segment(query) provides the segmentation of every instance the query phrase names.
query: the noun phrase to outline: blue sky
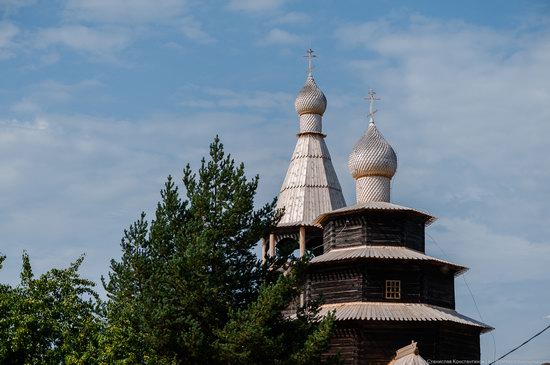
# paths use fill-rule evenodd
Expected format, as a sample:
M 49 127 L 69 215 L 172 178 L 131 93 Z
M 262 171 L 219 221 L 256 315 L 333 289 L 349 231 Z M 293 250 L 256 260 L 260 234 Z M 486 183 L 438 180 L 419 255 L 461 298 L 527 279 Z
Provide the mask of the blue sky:
M 186 162 L 196 166 L 215 134 L 220 134 L 227 150 L 246 165 L 249 175 L 261 174 L 258 204 L 271 200 L 279 191 L 294 144 L 298 125 L 292 103 L 305 78 L 305 50 L 311 46 L 317 52 L 314 75 L 329 100 L 324 122 L 328 145 L 348 203 L 355 201 L 353 181 L 347 170 L 347 155 L 367 124 L 364 97 L 370 87 L 383 99 L 378 103 L 377 125 L 398 154 L 399 168 L 393 183 L 393 202 L 425 210 L 441 218 L 427 231 L 437 244 L 428 239 L 427 252 L 434 256 L 446 258 L 471 268 L 465 276 L 475 296 L 484 321 L 493 326 L 498 356 L 550 323 L 550 224 L 550 70 L 550 5 L 543 1 L 359 1 L 221 0 L 206 2 L 191 0 L 0 0 L 0 224 L 0 251 L 9 257 L 0 275 L 4 282 L 17 283 L 22 249 L 28 250 L 37 272 L 65 264 L 86 252 L 83 274 L 95 280 L 108 271 L 109 258 L 118 257 L 121 232 L 143 211 L 152 212 L 167 174 L 179 177 Z M 508 358 L 537 362 L 550 361 L 550 333 L 546 333 Z M 479 320 L 462 277 L 456 280 L 458 310 Z M 489 334 L 482 336 L 482 358 L 493 359 L 493 340 Z

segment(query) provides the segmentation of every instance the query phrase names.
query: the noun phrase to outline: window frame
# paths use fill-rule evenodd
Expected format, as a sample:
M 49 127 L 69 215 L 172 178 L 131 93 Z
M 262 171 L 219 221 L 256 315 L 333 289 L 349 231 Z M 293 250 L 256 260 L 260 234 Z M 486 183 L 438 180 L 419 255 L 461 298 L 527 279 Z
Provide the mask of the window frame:
M 401 280 L 389 279 L 390 280 L 385 280 L 385 299 L 392 300 L 400 300 L 401 298 Z

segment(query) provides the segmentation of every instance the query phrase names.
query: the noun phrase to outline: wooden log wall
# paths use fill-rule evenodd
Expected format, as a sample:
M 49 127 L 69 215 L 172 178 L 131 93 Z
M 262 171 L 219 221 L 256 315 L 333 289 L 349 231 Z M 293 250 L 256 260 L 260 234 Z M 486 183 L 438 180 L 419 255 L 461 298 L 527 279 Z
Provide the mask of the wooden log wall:
M 359 357 L 363 347 L 360 334 L 358 330 L 353 328 L 337 328 L 330 342 L 329 349 L 323 356 L 323 360 L 328 360 L 329 358 L 337 356 L 342 364 L 351 365 L 358 365 L 362 364 L 362 359 Z
M 419 266 L 413 264 L 407 267 L 403 264 L 389 265 L 384 268 L 380 267 L 376 269 L 367 265 L 364 273 L 365 283 L 363 297 L 365 301 L 373 301 L 404 302 L 417 303 L 422 302 L 422 272 Z M 401 299 L 385 299 L 385 280 L 401 280 Z
M 480 331 L 467 326 L 449 323 L 449 324 L 440 327 L 439 330 L 437 354 L 437 359 L 470 360 L 480 360 Z
M 432 268 L 424 271 L 423 276 L 423 291 L 422 296 L 425 303 L 431 304 L 448 308 L 455 309 L 454 275 L 452 272 L 444 272 L 439 268 Z
M 308 282 L 308 297 L 312 300 L 322 299 L 325 304 L 361 301 L 363 297 L 363 273 L 357 267 L 351 266 L 352 267 L 337 268 L 326 271 L 317 271 L 310 274 Z
M 442 271 L 440 266 L 433 267 L 430 262 L 413 262 L 401 261 L 395 262 L 373 260 L 365 262 L 343 263 L 331 266 L 311 266 L 308 278 L 307 297 L 314 300 L 322 298 L 325 304 L 359 301 L 394 302 L 425 303 L 455 309 L 454 281 L 454 273 L 447 271 Z M 385 299 L 385 280 L 401 280 L 401 299 Z
M 465 326 L 447 322 L 405 322 L 371 321 L 367 322 L 361 321 L 343 321 L 337 323 L 337 328 L 330 344 L 330 348 L 326 355 L 334 355 L 340 353 L 344 364 L 371 365 L 387 365 L 395 354 L 396 350 L 411 343 L 414 339 L 417 343 L 422 357 L 428 361 L 439 360 L 449 360 L 459 364 L 461 360 L 470 360 L 467 364 L 474 364 L 480 360 L 479 330 L 473 327 Z
M 351 215 L 343 217 L 335 217 L 324 225 L 324 251 L 326 252 L 332 248 L 342 248 L 365 244 L 376 245 L 384 245 L 405 246 L 419 251 L 424 252 L 425 248 L 425 227 L 423 222 L 418 218 L 404 212 L 376 212 L 376 215 L 371 213 Z

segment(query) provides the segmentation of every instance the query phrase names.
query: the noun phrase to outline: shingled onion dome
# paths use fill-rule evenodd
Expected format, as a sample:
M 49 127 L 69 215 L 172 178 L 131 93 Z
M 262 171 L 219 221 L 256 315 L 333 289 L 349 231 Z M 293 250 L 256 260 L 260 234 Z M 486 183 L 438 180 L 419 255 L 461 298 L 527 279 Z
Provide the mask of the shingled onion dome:
M 349 157 L 348 165 L 350 173 L 356 181 L 356 195 L 358 204 L 369 202 L 390 202 L 390 187 L 391 179 L 395 174 L 397 167 L 397 157 L 392 147 L 384 138 L 378 130 L 374 122 L 372 108 L 371 110 L 369 124 L 367 130 L 354 147 Z
M 327 106 L 327 100 L 323 92 L 319 89 L 310 71 L 304 85 L 298 94 L 295 100 L 295 108 L 300 118 L 300 133 L 322 133 L 322 118 Z
M 295 101 L 295 109 L 299 115 L 308 114 L 317 114 L 322 116 L 326 110 L 327 104 L 327 100 L 323 92 L 319 88 L 316 83 L 311 73 L 309 73 L 307 77 L 306 81 L 303 87 L 298 94 Z

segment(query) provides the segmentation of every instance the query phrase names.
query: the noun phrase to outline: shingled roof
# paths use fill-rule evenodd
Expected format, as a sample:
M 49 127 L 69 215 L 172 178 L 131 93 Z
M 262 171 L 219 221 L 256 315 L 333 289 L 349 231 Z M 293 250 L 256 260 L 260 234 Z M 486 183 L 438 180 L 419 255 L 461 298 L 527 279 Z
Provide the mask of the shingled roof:
M 453 322 L 470 326 L 479 327 L 482 333 L 491 331 L 493 328 L 483 323 L 470 318 L 450 309 L 432 305 L 419 303 L 398 303 L 376 302 L 347 302 L 349 303 L 330 304 L 322 305 L 319 315 L 324 316 L 334 311 L 336 320 L 340 321 L 353 320 L 394 321 L 444 321 Z

